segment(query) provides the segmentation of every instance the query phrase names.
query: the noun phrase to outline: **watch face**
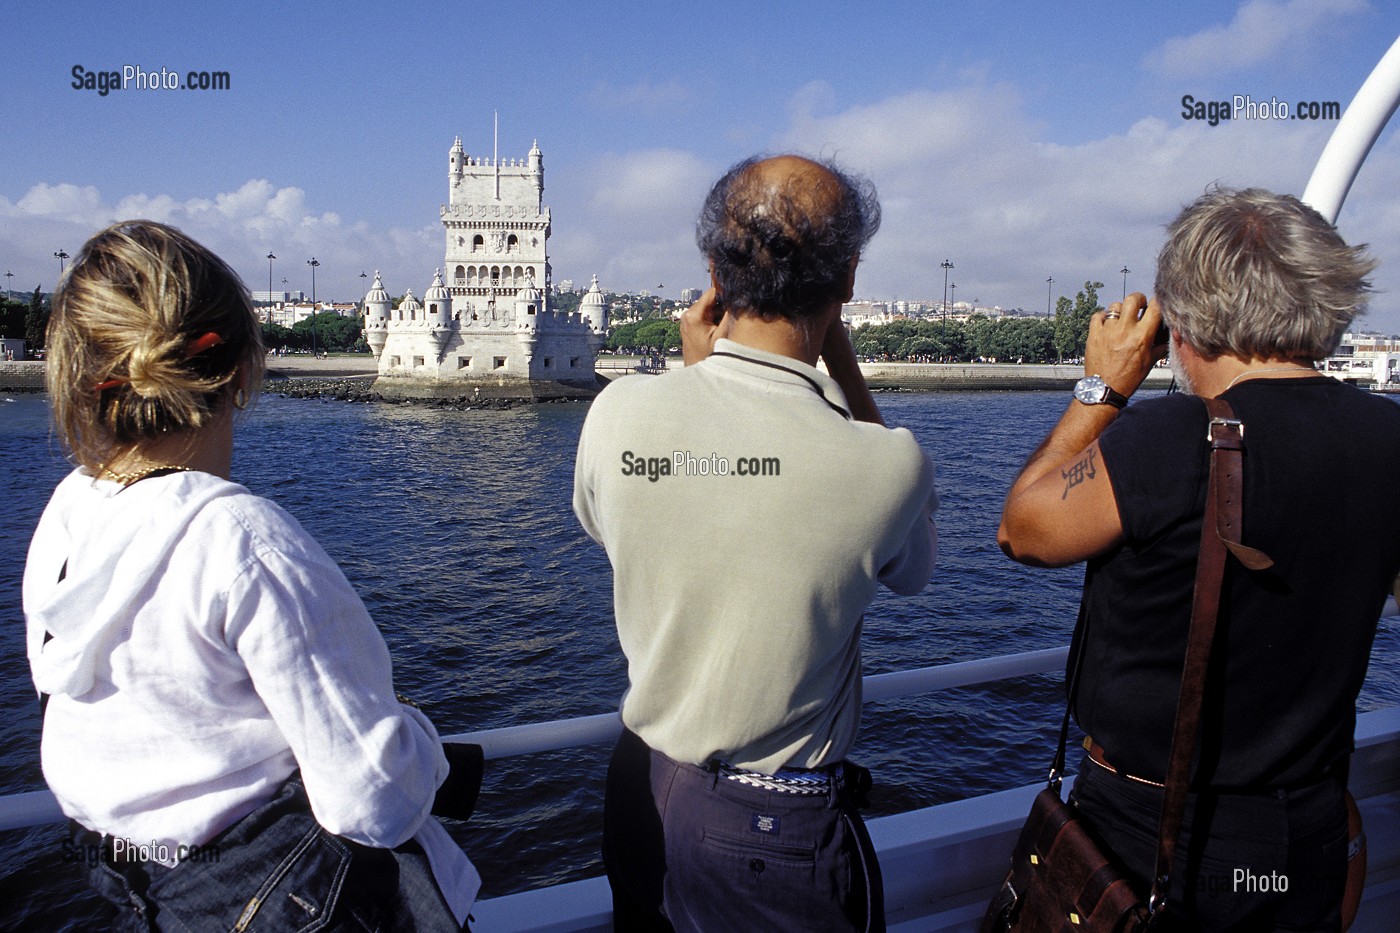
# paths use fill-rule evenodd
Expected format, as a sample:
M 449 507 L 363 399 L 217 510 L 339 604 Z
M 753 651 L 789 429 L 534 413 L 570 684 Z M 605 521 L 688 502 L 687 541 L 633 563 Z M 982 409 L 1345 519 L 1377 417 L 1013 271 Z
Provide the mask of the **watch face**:
M 1107 394 L 1107 386 L 1101 377 L 1095 375 L 1084 377 L 1077 382 L 1073 391 L 1074 397 L 1085 404 L 1099 404 L 1103 402 Z

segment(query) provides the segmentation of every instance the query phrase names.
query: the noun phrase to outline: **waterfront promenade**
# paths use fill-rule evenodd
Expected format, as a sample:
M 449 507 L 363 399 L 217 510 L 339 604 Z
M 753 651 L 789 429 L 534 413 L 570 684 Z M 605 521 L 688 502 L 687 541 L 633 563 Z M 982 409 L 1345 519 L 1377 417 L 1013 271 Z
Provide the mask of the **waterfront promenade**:
M 982 364 L 862 363 L 861 368 L 872 388 L 880 390 L 1004 390 L 1069 389 L 1083 374 L 1082 365 Z M 267 358 L 267 371 L 269 379 L 372 379 L 376 373 L 376 363 L 372 356 L 346 354 L 319 359 L 304 355 Z M 0 363 L 0 391 L 42 391 L 44 363 L 40 362 Z M 610 380 L 631 370 L 611 368 L 626 363 L 636 364 L 636 358 L 604 356 L 599 358 L 599 375 Z M 1170 383 L 1170 372 L 1160 366 L 1150 374 L 1144 385 L 1148 388 L 1164 388 Z M 684 365 L 676 358 L 669 361 L 669 365 L 677 368 Z

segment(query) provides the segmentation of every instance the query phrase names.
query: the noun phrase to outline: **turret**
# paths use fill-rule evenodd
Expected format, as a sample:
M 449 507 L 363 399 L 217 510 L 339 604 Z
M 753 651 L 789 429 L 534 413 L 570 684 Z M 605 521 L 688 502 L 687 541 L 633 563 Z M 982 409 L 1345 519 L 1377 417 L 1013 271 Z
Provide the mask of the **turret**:
M 609 307 L 599 285 L 596 273 L 592 278 L 592 284 L 581 300 L 579 308 L 579 316 L 587 321 L 591 331 L 597 335 L 607 334 Z
M 542 194 L 544 187 L 544 172 L 542 158 L 542 153 L 538 145 L 537 139 L 535 140 L 528 155 L 528 165 L 529 173 L 537 177 L 537 185 Z
M 539 292 L 530 283 L 518 291 L 514 300 L 514 316 L 517 330 L 537 331 L 543 314 L 543 300 Z
M 424 302 L 428 327 L 433 336 L 438 352 L 438 359 L 442 359 L 453 330 L 452 311 L 452 298 L 442 282 L 441 270 L 436 270 L 433 282 L 425 293 Z
M 449 169 L 450 181 L 457 179 L 463 174 L 466 163 L 466 158 L 460 136 L 457 136 L 449 153 Z
M 382 284 L 380 273 L 376 270 L 372 286 L 364 298 L 365 318 L 365 338 L 374 356 L 378 359 L 387 340 L 387 329 L 392 302 Z
M 409 288 L 400 304 L 391 326 L 404 327 L 421 323 L 422 319 L 422 307 Z

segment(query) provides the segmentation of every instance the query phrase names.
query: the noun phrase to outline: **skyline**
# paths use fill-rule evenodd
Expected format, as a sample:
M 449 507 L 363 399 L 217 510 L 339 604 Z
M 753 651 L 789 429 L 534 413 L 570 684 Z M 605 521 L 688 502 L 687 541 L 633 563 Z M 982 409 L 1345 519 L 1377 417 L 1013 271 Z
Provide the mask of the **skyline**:
M 1149 291 L 1165 223 L 1208 185 L 1259 186 L 1300 194 L 1336 120 L 1187 120 L 1183 100 L 1346 104 L 1400 31 L 1400 11 L 1362 0 L 1251 0 L 1247 2 L 1083 3 L 1064 13 L 1001 2 L 957 6 L 916 3 L 776 2 L 756 7 L 725 0 L 700 10 L 666 10 L 628 1 L 593 10 L 548 1 L 521 12 L 408 3 L 390 14 L 366 4 L 249 5 L 234 12 L 170 4 L 87 6 L 61 22 L 35 3 L 14 11 L 3 120 L 12 142 L 0 175 L 0 269 L 15 292 L 53 289 L 61 250 L 73 255 L 89 235 L 114 220 L 143 217 L 175 224 L 226 258 L 252 290 L 266 290 L 271 251 L 274 289 L 311 292 L 309 259 L 317 258 L 317 297 L 359 301 L 377 269 L 392 294 L 422 293 L 444 258 L 437 207 L 447 200 L 447 152 L 458 135 L 471 156 L 491 155 L 493 113 L 500 113 L 500 158 L 522 160 L 537 139 L 544 156 L 553 279 L 672 297 L 707 280 L 694 239 L 694 220 L 708 188 L 730 164 L 757 152 L 797 151 L 827 158 L 874 181 L 885 217 L 857 272 L 856 298 L 942 302 L 945 259 L 959 299 L 1044 314 L 1047 303 L 1096 279 L 1106 302 L 1118 298 L 1126 266 L 1129 290 Z M 1357 328 L 1400 333 L 1400 221 L 1400 142 L 1390 126 L 1374 147 L 1337 221 L 1348 242 L 1369 242 L 1380 263 L 1371 310 Z M 228 89 L 200 91 L 72 88 L 127 65 L 151 72 L 228 74 Z

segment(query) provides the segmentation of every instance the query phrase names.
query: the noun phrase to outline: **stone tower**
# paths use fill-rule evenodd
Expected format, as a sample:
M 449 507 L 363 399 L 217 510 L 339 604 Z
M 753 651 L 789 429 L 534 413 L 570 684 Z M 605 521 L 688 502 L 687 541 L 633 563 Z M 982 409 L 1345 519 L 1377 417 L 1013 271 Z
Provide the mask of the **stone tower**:
M 394 310 L 377 272 L 366 300 L 366 338 L 379 360 L 376 389 L 386 395 L 423 396 L 482 395 L 572 395 L 596 391 L 595 356 L 606 334 L 606 311 L 600 291 L 590 306 L 590 314 L 560 314 L 550 307 L 551 270 L 546 245 L 552 228 L 549 208 L 543 204 L 544 178 L 543 155 L 536 141 L 524 160 L 470 156 L 458 136 L 448 153 L 449 200 L 439 211 L 445 237 L 444 263 L 419 302 L 406 299 Z

